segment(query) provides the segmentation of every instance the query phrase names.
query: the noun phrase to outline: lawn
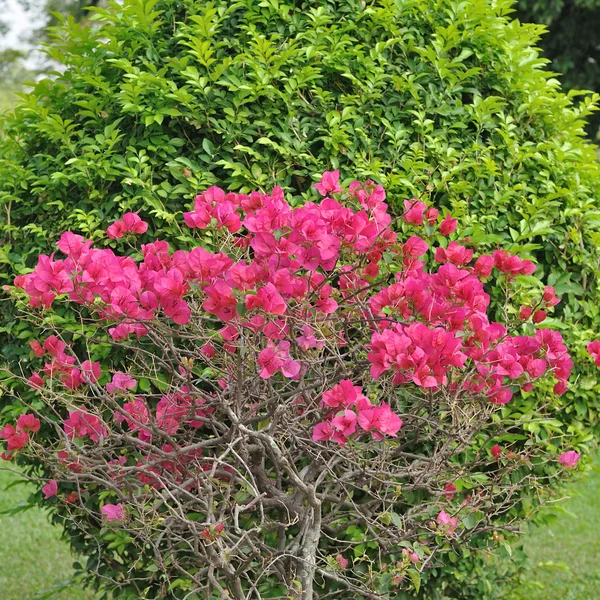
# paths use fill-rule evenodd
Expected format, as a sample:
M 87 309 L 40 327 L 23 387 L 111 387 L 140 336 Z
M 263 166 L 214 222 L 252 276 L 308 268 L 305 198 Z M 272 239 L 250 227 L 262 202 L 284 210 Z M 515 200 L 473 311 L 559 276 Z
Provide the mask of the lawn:
M 32 509 L 12 516 L 0 514 L 0 599 L 5 600 L 34 600 L 42 597 L 46 600 L 90 600 L 94 595 L 75 586 L 60 590 L 61 584 L 68 583 L 73 573 L 70 567 L 73 559 L 65 542 L 60 539 L 60 530 L 49 523 L 47 516 L 41 509 Z M 29 493 L 29 485 L 18 485 L 5 491 L 6 486 L 16 480 L 18 476 L 0 469 L 0 511 L 15 507 L 26 500 Z M 56 584 L 55 593 L 49 595 L 43 594 L 51 591 Z
M 600 458 L 597 458 L 593 470 L 570 488 L 569 498 L 562 505 L 564 512 L 557 520 L 547 527 L 535 529 L 525 542 L 525 549 L 531 560 L 531 569 L 527 576 L 528 581 L 519 591 L 523 600 L 599 600 L 600 593 Z
M 526 539 L 525 546 L 532 563 L 526 582 L 516 593 L 523 600 L 598 600 L 600 594 L 600 457 L 592 471 L 570 488 L 570 498 L 563 503 L 563 514 L 550 526 L 537 529 Z M 69 566 L 73 560 L 65 543 L 60 539 L 59 530 L 50 525 L 43 510 L 34 509 L 12 516 L 0 515 L 0 600 L 35 600 L 42 597 L 46 600 L 92 600 L 92 594 L 76 586 L 56 590 L 54 594 L 44 595 L 56 586 L 69 582 L 73 572 Z M 17 479 L 16 475 L 0 470 L 0 511 L 16 506 L 27 499 L 28 485 L 19 485 L 4 492 L 6 486 Z

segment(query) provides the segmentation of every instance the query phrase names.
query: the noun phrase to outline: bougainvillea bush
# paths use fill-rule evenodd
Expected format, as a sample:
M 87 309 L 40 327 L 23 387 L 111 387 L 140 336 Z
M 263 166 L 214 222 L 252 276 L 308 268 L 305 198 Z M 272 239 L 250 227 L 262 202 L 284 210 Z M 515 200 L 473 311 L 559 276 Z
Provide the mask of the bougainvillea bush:
M 146 241 L 167 240 L 172 250 L 189 249 L 193 239 L 181 220 L 192 198 L 214 184 L 239 193 L 283 187 L 291 205 L 313 199 L 314 174 L 339 168 L 342 178 L 374 179 L 386 187 L 391 213 L 399 217 L 404 211 L 403 199 L 418 196 L 459 218 L 470 249 L 489 254 L 499 248 L 536 262 L 536 276 L 553 286 L 562 301 L 543 323 L 562 332 L 572 354 L 576 384 L 559 398 L 542 381 L 533 393 L 517 393 L 509 405 L 523 446 L 532 435 L 544 441 L 570 435 L 579 449 L 597 431 L 600 386 L 585 354 L 585 344 L 600 324 L 600 299 L 598 294 L 600 166 L 593 147 L 583 140 L 585 120 L 595 109 L 596 100 L 590 96 L 563 93 L 534 47 L 542 27 L 511 21 L 513 0 L 430 0 L 398 1 L 276 0 L 124 0 L 93 11 L 90 28 L 67 20 L 53 31 L 48 53 L 58 72 L 38 83 L 0 123 L 0 285 L 32 270 L 39 254 L 50 254 L 63 231 L 75 231 L 98 244 L 107 225 L 128 212 L 140 213 L 149 226 Z M 441 577 L 436 590 L 457 598 L 494 596 L 513 558 L 499 549 L 500 578 L 469 566 L 465 555 Z M 17 318 L 14 305 L 3 297 L 0 314 L 0 349 L 5 359 L 29 372 L 29 341 L 42 339 L 48 333 L 31 319 Z M 491 298 L 489 318 L 504 322 L 504 290 L 491 278 L 485 287 Z M 7 420 L 24 409 L 15 396 L 26 396 L 14 383 L 0 401 Z M 83 333 L 71 314 L 56 303 L 53 322 L 77 338 Z M 104 370 L 121 369 L 117 359 L 128 352 L 93 346 Z M 553 421 L 531 420 L 540 405 L 552 402 Z M 69 533 L 77 550 L 87 543 L 72 528 Z M 202 235 L 207 250 L 216 251 L 209 228 Z M 117 568 L 98 560 L 97 570 Z M 530 499 L 525 489 L 523 517 Z
M 39 367 L 22 375 L 37 397 L 3 426 L 4 460 L 38 464 L 30 473 L 46 503 L 56 508 L 85 543 L 88 577 L 125 598 L 251 599 L 404 598 L 429 585 L 440 566 L 456 561 L 481 543 L 498 544 L 549 496 L 549 483 L 577 465 L 579 457 L 568 437 L 539 434 L 554 422 L 551 396 L 564 394 L 573 364 L 560 334 L 543 323 L 559 302 L 554 289 L 534 279 L 535 264 L 501 249 L 478 256 L 460 239 L 456 219 L 416 198 L 405 200 L 401 220 L 393 223 L 381 185 L 355 182 L 343 189 L 337 171 L 325 173 L 316 187 L 320 200 L 291 207 L 281 189 L 243 194 L 212 187 L 199 195 L 181 225 L 199 236 L 189 248 L 173 250 L 166 239 L 137 245 L 148 225 L 137 213 L 127 213 L 105 230 L 118 249 L 96 247 L 77 233 L 63 233 L 52 256 L 41 255 L 33 272 L 16 278 L 13 294 L 28 301 L 28 319 L 46 333 L 30 345 Z M 529 394 L 543 388 L 549 398 L 526 417 L 510 408 L 514 393 Z M 488 317 L 491 282 L 503 289 L 502 323 Z M 64 327 L 54 308 L 67 308 L 79 326 Z M 598 343 L 590 343 L 590 353 L 598 361 Z M 210 232 L 211 249 L 201 245 Z

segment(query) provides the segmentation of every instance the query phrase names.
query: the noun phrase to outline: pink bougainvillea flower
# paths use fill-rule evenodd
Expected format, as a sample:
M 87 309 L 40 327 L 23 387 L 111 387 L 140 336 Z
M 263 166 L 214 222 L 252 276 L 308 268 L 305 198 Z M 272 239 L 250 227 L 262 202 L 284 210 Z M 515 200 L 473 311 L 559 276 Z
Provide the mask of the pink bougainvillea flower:
M 542 299 L 547 306 L 555 306 L 560 303 L 561 300 L 556 296 L 556 292 L 553 286 L 545 286 Z
M 267 347 L 260 352 L 258 358 L 258 364 L 261 368 L 259 376 L 264 379 L 268 379 L 279 370 L 285 376 L 293 379 L 297 377 L 300 371 L 301 367 L 300 363 L 291 359 L 289 354 L 290 346 L 290 342 L 286 341 L 282 341 L 276 345 L 271 341 L 269 341 Z
M 593 359 L 596 366 L 600 367 L 600 340 L 595 341 L 591 342 L 587 345 L 587 351 Z
M 397 433 L 403 425 L 402 420 L 394 413 L 393 413 L 388 405 L 384 403 L 381 406 L 368 408 L 359 412 L 358 417 L 358 422 L 362 429 L 366 431 L 372 431 L 375 438 L 379 440 L 383 439 L 383 435 L 388 435 L 392 437 L 397 437 Z
M 494 261 L 493 257 L 486 255 L 481 255 L 476 261 L 474 267 L 474 274 L 481 278 L 486 278 L 490 276 L 494 265 Z
M 57 243 L 58 248 L 66 255 L 70 258 L 77 261 L 90 249 L 92 243 L 91 240 L 86 240 L 80 235 L 67 231 L 62 234 L 60 239 Z
M 84 380 L 90 383 L 96 383 L 101 373 L 101 367 L 99 362 L 94 362 L 87 360 L 82 363 L 81 367 L 81 374 Z
M 18 417 L 16 429 L 18 431 L 26 431 L 34 433 L 38 432 L 40 428 L 40 421 L 32 414 L 22 414 Z
M 125 519 L 126 515 L 126 508 L 124 504 L 120 503 L 116 505 L 111 504 L 107 504 L 102 507 L 101 511 L 104 517 L 109 521 L 117 521 L 121 522 Z
M 231 321 L 237 314 L 237 300 L 233 293 L 233 291 L 223 280 L 219 280 L 213 285 L 206 287 L 204 291 L 207 297 L 202 306 L 203 309 L 216 316 L 221 320 L 225 322 Z
M 438 218 L 439 214 L 439 210 L 433 207 L 429 207 L 431 208 L 428 208 L 425 214 L 425 218 L 428 222 L 429 224 L 433 226 L 436 222 Z
M 445 493 L 444 492 L 443 496 L 451 500 L 453 499 L 457 490 L 457 487 L 452 483 L 447 483 L 444 485 L 444 489 Z
M 334 171 L 327 171 L 323 173 L 321 180 L 319 183 L 314 184 L 314 186 L 321 195 L 325 196 L 336 193 L 340 193 L 343 191 L 339 184 L 339 180 L 340 174 L 339 169 Z
M 404 200 L 405 211 L 403 217 L 405 222 L 416 225 L 422 225 L 424 220 L 424 213 L 427 207 L 425 203 L 415 198 L 411 200 Z
M 472 259 L 473 255 L 473 251 L 453 241 L 449 243 L 448 248 L 437 247 L 434 255 L 436 262 L 444 263 L 449 262 L 458 266 L 462 266 L 468 264 Z
M 490 451 L 491 455 L 496 459 L 503 453 L 503 449 L 497 444 L 490 449 Z
M 336 561 L 340 569 L 346 569 L 348 565 L 348 559 L 347 559 L 340 554 L 339 553 L 336 557 Z
M 137 234 L 141 234 L 145 233 L 148 229 L 148 224 L 141 219 L 138 214 L 130 212 L 123 214 L 122 219 L 126 232 L 129 232 Z
M 10 453 L 15 450 L 19 450 L 26 446 L 29 441 L 29 436 L 27 431 L 17 431 L 13 425 L 8 424 L 0 431 L 0 435 L 7 443 L 7 449 Z
M 122 220 L 118 220 L 108 227 L 106 231 L 107 235 L 110 239 L 118 239 L 123 237 L 127 233 L 141 234 L 146 232 L 148 228 L 148 224 L 145 222 L 135 213 L 130 212 L 123 215 Z
M 41 389 L 44 385 L 44 379 L 38 374 L 40 373 L 33 373 L 28 379 L 29 384 L 32 388 L 37 389 Z
M 363 395 L 361 386 L 354 386 L 352 380 L 342 380 L 330 390 L 323 393 L 321 401 L 321 405 L 333 408 L 358 406 L 361 408 L 367 408 L 371 405 L 367 398 Z
M 436 521 L 447 535 L 452 535 L 458 525 L 458 518 L 452 518 L 449 514 L 442 510 L 437 517 Z
M 62 354 L 67 347 L 66 343 L 59 339 L 54 335 L 50 335 L 43 343 L 43 348 L 51 355 L 57 357 Z
M 314 427 L 312 437 L 312 441 L 328 441 L 332 438 L 333 434 L 333 430 L 330 422 L 326 421 L 319 423 Z
M 344 410 L 332 419 L 331 423 L 333 428 L 341 433 L 346 439 L 356 431 L 357 421 L 357 416 L 355 412 L 351 410 Z
M 532 314 L 532 310 L 530 307 L 522 306 L 519 313 L 519 318 L 523 320 L 526 320 L 530 318 Z
M 106 229 L 107 236 L 111 239 L 118 239 L 122 238 L 125 233 L 125 227 L 122 221 L 117 220 Z
M 108 431 L 103 427 L 99 418 L 86 412 L 79 410 L 75 411 L 69 411 L 69 417 L 63 421 L 63 428 L 67 436 L 72 439 L 82 438 L 88 436 L 93 441 L 99 441 L 100 437 L 106 437 Z
M 41 488 L 45 499 L 48 499 L 56 495 L 58 490 L 58 485 L 55 480 L 51 480 Z
M 39 341 L 33 341 L 29 343 L 36 357 L 42 357 L 45 353 L 46 352 L 45 348 L 41 345 Z
M 447 213 L 445 219 L 440 223 L 439 230 L 442 235 L 447 236 L 456 230 L 457 226 L 457 219 L 453 219 L 449 213 Z
M 575 451 L 571 450 L 561 454 L 558 460 L 559 464 L 560 464 L 567 468 L 574 468 L 577 464 L 580 457 L 580 454 Z
M 134 378 L 127 374 L 120 372 L 118 372 L 113 375 L 112 381 L 106 384 L 106 389 L 108 393 L 113 394 L 117 393 L 119 391 L 130 391 L 136 388 L 137 382 Z
M 411 236 L 405 243 L 403 249 L 405 255 L 414 258 L 418 258 L 426 253 L 429 247 L 427 243 L 421 238 L 417 236 Z
M 307 351 L 314 348 L 319 349 L 324 347 L 325 342 L 321 340 L 317 340 L 315 333 L 312 327 L 308 324 L 304 324 L 301 329 L 302 335 L 297 337 L 296 340 L 299 346 L 303 351 Z

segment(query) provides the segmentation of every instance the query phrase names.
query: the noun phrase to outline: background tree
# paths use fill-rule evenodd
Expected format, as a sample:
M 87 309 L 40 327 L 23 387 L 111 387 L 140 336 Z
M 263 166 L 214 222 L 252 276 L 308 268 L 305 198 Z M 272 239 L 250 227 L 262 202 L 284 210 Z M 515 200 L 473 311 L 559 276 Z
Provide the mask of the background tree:
M 15 92 L 20 91 L 24 82 L 32 76 L 32 75 L 23 62 L 26 57 L 26 51 L 4 47 L 0 52 L 0 110 L 9 108 L 15 101 Z M 3 37 L 8 30 L 8 25 L 0 23 L 0 45 L 2 45 Z
M 560 79 L 566 90 L 574 89 L 600 91 L 600 5 L 600 0 L 518 0 L 516 16 L 524 22 L 539 23 L 548 26 L 548 33 L 542 36 L 539 43 L 544 55 L 551 61 L 548 68 L 560 74 Z M 599 139 L 600 116 L 596 115 L 589 120 L 588 133 L 593 139 Z

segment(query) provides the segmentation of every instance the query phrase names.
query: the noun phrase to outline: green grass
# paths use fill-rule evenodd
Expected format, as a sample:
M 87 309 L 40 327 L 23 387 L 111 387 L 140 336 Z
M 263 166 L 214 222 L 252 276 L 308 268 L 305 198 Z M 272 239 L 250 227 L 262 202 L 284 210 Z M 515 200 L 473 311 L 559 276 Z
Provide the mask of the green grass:
M 525 540 L 525 549 L 531 560 L 532 567 L 527 576 L 527 582 L 519 590 L 519 595 L 525 600 L 600 600 L 600 458 L 598 458 L 592 471 L 581 480 L 573 484 L 569 490 L 569 499 L 562 503 L 563 513 L 550 525 L 538 528 Z
M 60 530 L 49 523 L 47 516 L 41 509 L 32 509 L 13 515 L 0 514 L 0 600 L 34 600 L 41 596 L 42 592 L 50 592 L 53 586 L 68 583 L 74 573 L 70 567 L 74 560 L 65 542 L 60 539 Z M 18 475 L 0 469 L 0 512 L 15 507 L 26 500 L 31 488 L 27 485 L 18 485 L 5 490 L 7 485 L 18 479 Z M 43 597 L 54 600 L 89 600 L 93 598 L 92 594 L 74 585 L 65 589 L 54 588 L 57 593 Z
M 562 504 L 563 514 L 548 526 L 536 529 L 525 541 L 525 549 L 531 559 L 532 567 L 527 576 L 527 581 L 516 593 L 523 600 L 600 600 L 600 456 L 593 471 L 570 488 L 570 498 Z M 43 510 L 34 509 L 11 516 L 0 514 L 0 600 L 34 600 L 57 585 L 68 582 L 73 573 L 70 567 L 73 560 L 65 542 L 61 540 L 58 528 L 51 526 Z M 0 470 L 0 511 L 12 508 L 25 501 L 29 492 L 29 486 L 19 485 L 4 492 L 6 486 L 17 479 L 17 475 Z M 44 598 L 55 600 L 91 600 L 94 595 L 73 585 Z

